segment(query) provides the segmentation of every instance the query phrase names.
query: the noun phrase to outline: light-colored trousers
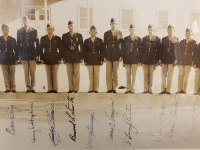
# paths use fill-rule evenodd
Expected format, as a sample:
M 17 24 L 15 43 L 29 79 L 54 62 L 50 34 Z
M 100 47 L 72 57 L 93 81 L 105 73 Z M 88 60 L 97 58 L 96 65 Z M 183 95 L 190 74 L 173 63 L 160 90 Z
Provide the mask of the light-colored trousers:
M 15 77 L 15 72 L 16 68 L 15 70 L 15 65 L 1 65 L 3 75 L 5 87 L 6 90 L 16 90 Z
M 142 65 L 144 76 L 144 92 L 152 92 L 153 78 L 153 74 L 156 68 L 156 64 L 149 65 L 143 64 Z
M 118 85 L 118 75 L 119 61 L 106 61 L 106 80 L 107 90 L 115 90 Z
M 24 71 L 25 82 L 27 90 L 34 90 L 34 87 L 36 83 L 35 75 L 36 69 L 36 62 L 35 60 L 31 60 L 27 61 L 28 60 L 22 60 L 23 67 Z
M 195 73 L 194 86 L 194 93 L 196 93 L 200 92 L 200 68 L 195 68 Z
M 166 92 L 170 92 L 171 90 L 172 81 L 174 69 L 174 65 L 172 64 L 162 64 L 161 75 L 162 80 L 161 83 L 161 92 L 165 91 L 166 88 Z M 167 81 L 167 86 L 166 84 Z
M 80 78 L 80 63 L 66 63 L 67 72 L 68 78 L 69 90 L 77 90 L 77 91 L 79 90 Z
M 89 86 L 89 91 L 98 91 L 99 85 L 99 77 L 100 69 L 100 65 L 87 65 L 87 67 L 89 75 L 89 83 L 90 81 Z
M 124 64 L 126 72 L 126 81 L 127 91 L 133 91 L 133 93 L 135 89 L 134 88 L 136 78 L 136 74 L 138 66 L 138 64 Z M 132 76 L 132 80 L 131 78 Z
M 57 77 L 59 66 L 58 64 L 54 65 L 46 65 L 45 63 L 45 67 L 47 78 L 48 91 L 52 91 L 53 90 L 57 91 L 58 89 L 58 84 Z
M 187 86 L 189 75 L 191 70 L 191 66 L 189 65 L 181 65 L 180 67 L 179 65 L 179 69 L 178 82 L 178 91 L 182 91 L 186 92 L 187 88 Z

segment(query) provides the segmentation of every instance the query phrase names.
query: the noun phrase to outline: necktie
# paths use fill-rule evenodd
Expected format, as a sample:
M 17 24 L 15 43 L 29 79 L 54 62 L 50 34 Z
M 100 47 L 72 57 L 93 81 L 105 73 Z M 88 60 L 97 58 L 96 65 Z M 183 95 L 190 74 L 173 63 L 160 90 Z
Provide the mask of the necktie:
M 135 39 L 135 36 L 131 36 L 132 41 L 136 40 Z
M 92 39 L 93 44 L 95 39 L 93 36 Z

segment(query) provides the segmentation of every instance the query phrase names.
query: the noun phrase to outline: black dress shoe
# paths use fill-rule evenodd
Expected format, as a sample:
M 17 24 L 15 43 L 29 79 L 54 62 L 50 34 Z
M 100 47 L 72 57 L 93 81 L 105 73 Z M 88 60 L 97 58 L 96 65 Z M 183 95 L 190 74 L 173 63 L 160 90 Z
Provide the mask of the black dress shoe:
M 125 94 L 131 93 L 131 91 L 126 91 Z
M 68 93 L 70 93 L 74 92 L 74 90 L 69 90 Z
M 47 93 L 52 93 L 52 91 L 47 91 Z
M 36 91 L 35 90 L 31 90 L 32 93 L 36 93 Z
M 78 90 L 75 90 L 74 93 L 78 93 Z
M 13 93 L 17 93 L 16 90 L 12 90 Z
M 149 94 L 154 94 L 151 92 L 149 92 Z
M 52 90 L 53 93 L 58 93 L 57 90 Z
M 26 93 L 30 93 L 31 91 L 32 90 L 27 90 Z
M 117 91 L 115 90 L 113 90 L 113 93 L 117 93 Z
M 105 93 L 112 93 L 112 90 L 109 90 Z
M 133 91 L 129 92 L 132 94 L 135 94 L 135 92 Z
M 142 92 L 142 94 L 146 94 L 150 92 L 147 91 L 143 91 L 145 92 Z
M 6 90 L 5 93 L 9 93 L 10 91 L 11 90 Z
M 92 93 L 94 91 L 88 91 L 88 93 Z
M 94 93 L 98 93 L 98 91 L 94 91 Z
M 165 94 L 166 92 L 167 91 L 163 91 L 158 94 Z
M 184 92 L 182 91 L 177 91 L 176 94 L 180 94 Z
M 172 94 L 170 92 L 166 92 L 166 94 Z

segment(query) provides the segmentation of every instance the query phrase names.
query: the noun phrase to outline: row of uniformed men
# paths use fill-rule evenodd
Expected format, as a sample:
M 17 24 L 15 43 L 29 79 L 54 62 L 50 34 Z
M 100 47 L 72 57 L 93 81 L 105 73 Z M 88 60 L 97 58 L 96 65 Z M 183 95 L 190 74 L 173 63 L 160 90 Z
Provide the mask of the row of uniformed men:
M 57 75 L 59 66 L 62 59 L 66 64 L 69 87 L 69 93 L 73 92 L 77 93 L 79 89 L 80 75 L 80 64 L 83 60 L 88 69 L 90 83 L 88 93 L 94 92 L 98 94 L 100 65 L 106 62 L 106 75 L 107 93 L 117 93 L 116 89 L 118 85 L 118 72 L 119 62 L 123 60 L 123 65 L 126 71 L 126 83 L 127 89 L 125 93 L 134 93 L 134 87 L 136 76 L 138 66 L 142 66 L 144 74 L 144 94 L 148 93 L 152 94 L 153 74 L 158 65 L 162 65 L 162 71 L 161 94 L 170 94 L 171 87 L 174 68 L 175 65 L 179 66 L 178 87 L 177 93 L 186 93 L 188 77 L 192 66 L 195 66 L 195 81 L 194 94 L 199 94 L 200 70 L 200 45 L 198 49 L 196 41 L 191 38 L 192 32 L 188 27 L 185 32 L 186 39 L 182 40 L 180 43 L 177 37 L 173 36 L 174 27 L 170 24 L 167 30 L 168 36 L 164 37 L 160 43 L 160 38 L 153 34 L 154 28 L 152 25 L 147 26 L 149 34 L 142 39 L 135 34 L 135 26 L 131 23 L 129 30 L 131 34 L 123 39 L 122 32 L 116 30 L 116 21 L 113 17 L 110 21 L 111 29 L 104 33 L 104 41 L 96 36 L 97 32 L 96 28 L 93 25 L 90 29 L 91 38 L 86 39 L 83 44 L 83 38 L 81 34 L 74 31 L 74 22 L 70 21 L 68 23 L 69 32 L 64 34 L 61 38 L 53 34 L 54 30 L 53 26 L 49 24 L 47 26 L 47 35 L 41 37 L 40 44 L 37 35 L 37 31 L 29 26 L 29 19 L 26 15 L 22 18 L 23 22 L 23 27 L 17 31 L 17 44 L 15 39 L 8 35 L 9 28 L 6 24 L 2 25 L 2 30 L 3 36 L 0 37 L 0 61 L 4 78 L 6 91 L 4 92 L 16 92 L 15 77 L 15 65 L 19 59 L 23 65 L 25 81 L 27 90 L 26 93 L 35 93 L 35 81 L 36 61 L 40 59 L 45 66 L 47 77 L 48 89 L 47 93 L 57 93 L 58 89 Z

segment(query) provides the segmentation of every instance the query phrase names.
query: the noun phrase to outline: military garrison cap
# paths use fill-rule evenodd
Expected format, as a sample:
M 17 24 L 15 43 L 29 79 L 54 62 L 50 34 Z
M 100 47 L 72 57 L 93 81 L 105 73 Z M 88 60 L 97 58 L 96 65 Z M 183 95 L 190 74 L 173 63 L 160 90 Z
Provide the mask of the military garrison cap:
M 134 24 L 130 24 L 130 26 L 128 27 L 136 29 L 135 25 Z
M 170 25 L 168 25 L 168 29 L 169 29 L 171 28 L 175 30 L 174 26 Z
M 74 24 L 74 22 L 70 20 L 68 23 L 68 25 L 73 24 Z
M 90 30 L 95 29 L 93 30 L 97 30 L 95 26 L 91 26 Z
M 48 23 L 47 26 L 47 28 L 54 28 L 54 26 L 53 25 Z
M 110 23 L 114 23 L 112 22 L 116 23 L 116 19 L 115 18 L 111 18 Z
M 1 29 L 9 28 L 6 24 L 2 24 Z
M 192 34 L 192 30 L 188 28 L 187 27 L 185 32 L 191 32 Z
M 24 16 L 23 15 L 22 20 L 29 20 L 29 17 L 28 16 Z
M 151 24 L 149 25 L 148 26 L 148 30 L 149 28 L 153 28 L 155 27 Z

